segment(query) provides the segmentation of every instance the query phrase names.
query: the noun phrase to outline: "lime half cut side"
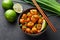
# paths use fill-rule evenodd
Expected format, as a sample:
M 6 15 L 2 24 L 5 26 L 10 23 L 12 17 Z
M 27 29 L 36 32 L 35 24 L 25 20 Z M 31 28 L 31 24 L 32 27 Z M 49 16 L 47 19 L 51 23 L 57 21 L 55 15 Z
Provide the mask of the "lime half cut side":
M 44 19 L 43 21 L 41 31 L 44 31 L 47 26 L 47 23 Z
M 14 11 L 16 11 L 18 13 L 22 13 L 23 9 L 22 5 L 18 3 L 15 3 L 13 6 Z

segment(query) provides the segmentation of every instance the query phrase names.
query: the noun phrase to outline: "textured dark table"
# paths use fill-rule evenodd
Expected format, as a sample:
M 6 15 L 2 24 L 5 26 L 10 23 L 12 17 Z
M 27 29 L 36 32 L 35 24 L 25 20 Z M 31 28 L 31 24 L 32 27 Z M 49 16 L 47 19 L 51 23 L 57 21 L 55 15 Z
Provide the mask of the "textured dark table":
M 60 40 L 60 17 L 56 16 L 50 16 L 49 18 L 54 25 L 56 27 L 57 31 L 56 33 L 52 32 L 50 28 L 48 27 L 46 32 L 42 35 L 38 37 L 34 37 L 36 38 L 28 36 L 23 33 L 19 27 L 18 22 L 17 24 L 17 20 L 16 22 L 12 24 L 7 21 L 4 16 L 4 10 L 1 5 L 2 1 L 3 0 L 0 0 L 0 40 Z M 34 7 L 25 3 L 21 3 L 24 9 L 25 10 L 29 8 Z M 49 13 L 51 12 L 46 12 L 47 15 L 51 14 Z M 18 0 L 16 1 L 20 1 L 22 0 Z M 17 0 L 13 0 L 15 1 Z M 58 1 L 59 3 L 59 0 Z M 14 1 L 14 3 L 15 3 L 15 2 Z

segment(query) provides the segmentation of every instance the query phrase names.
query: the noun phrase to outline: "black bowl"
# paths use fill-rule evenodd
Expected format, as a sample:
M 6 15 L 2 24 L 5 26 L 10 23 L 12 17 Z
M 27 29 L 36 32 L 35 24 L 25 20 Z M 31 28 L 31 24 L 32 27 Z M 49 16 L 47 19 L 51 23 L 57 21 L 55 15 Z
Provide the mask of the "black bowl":
M 19 23 L 20 19 L 24 13 L 28 13 L 31 9 L 37 9 L 35 8 L 30 8 L 22 12 L 19 16 L 18 21 L 19 26 L 21 24 L 20 21 Z M 38 36 L 45 32 L 47 28 L 47 25 L 46 27 L 42 32 L 35 34 L 30 34 L 23 32 L 26 34 L 30 36 Z M 21 25 L 20 28 L 21 30 Z M 38 12 L 39 12 L 39 11 L 38 10 Z

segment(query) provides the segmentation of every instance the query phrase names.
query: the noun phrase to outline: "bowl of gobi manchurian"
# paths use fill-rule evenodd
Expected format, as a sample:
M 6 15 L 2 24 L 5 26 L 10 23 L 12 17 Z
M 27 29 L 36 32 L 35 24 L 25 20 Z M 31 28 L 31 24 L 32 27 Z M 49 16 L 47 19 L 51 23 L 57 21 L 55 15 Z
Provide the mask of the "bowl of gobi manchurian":
M 28 9 L 21 13 L 18 19 L 18 22 L 20 27 L 25 34 L 32 36 L 36 36 L 40 35 L 45 32 L 47 28 L 47 24 L 43 17 L 42 16 L 36 8 L 32 8 Z

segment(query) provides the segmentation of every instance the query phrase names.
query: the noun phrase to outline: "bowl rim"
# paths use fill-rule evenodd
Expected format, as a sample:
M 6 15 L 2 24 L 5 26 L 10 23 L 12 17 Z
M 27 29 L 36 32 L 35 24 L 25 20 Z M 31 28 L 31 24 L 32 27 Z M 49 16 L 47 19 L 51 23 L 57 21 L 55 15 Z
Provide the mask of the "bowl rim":
M 22 15 L 23 14 L 27 12 L 32 9 L 38 9 L 34 7 L 33 8 L 29 8 L 24 11 L 19 15 L 18 20 L 18 25 L 20 25 L 20 22 L 19 22 Z M 47 26 L 44 30 L 45 31 L 40 32 L 36 34 L 29 34 L 23 31 L 25 34 L 32 36 L 37 36 L 42 34 L 47 30 Z M 22 30 L 20 26 L 19 26 L 21 30 Z

